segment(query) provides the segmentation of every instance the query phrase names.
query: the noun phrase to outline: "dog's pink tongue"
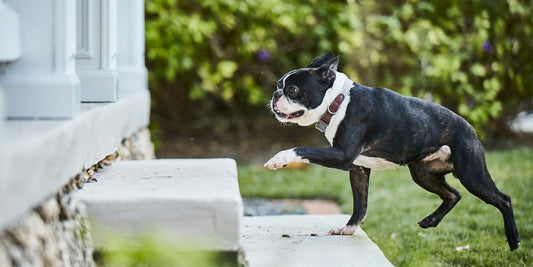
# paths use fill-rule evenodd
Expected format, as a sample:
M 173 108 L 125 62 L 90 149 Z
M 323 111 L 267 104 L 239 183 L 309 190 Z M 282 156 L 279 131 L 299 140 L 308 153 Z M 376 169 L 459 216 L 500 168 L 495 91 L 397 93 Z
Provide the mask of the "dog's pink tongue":
M 288 119 L 290 119 L 291 114 L 290 116 L 290 114 L 285 114 L 285 118 Z

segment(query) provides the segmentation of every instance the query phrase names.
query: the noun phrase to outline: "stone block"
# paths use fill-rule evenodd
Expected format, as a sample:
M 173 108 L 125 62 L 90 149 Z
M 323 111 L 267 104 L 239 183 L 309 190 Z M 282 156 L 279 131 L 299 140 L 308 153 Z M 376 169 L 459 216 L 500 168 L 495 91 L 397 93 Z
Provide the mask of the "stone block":
M 106 236 L 117 234 L 127 238 L 154 234 L 181 247 L 233 251 L 238 250 L 240 237 L 240 222 L 242 214 L 242 200 L 238 186 L 236 164 L 233 159 L 162 159 L 156 160 L 121 161 L 98 171 L 93 177 L 98 182 L 87 184 L 74 195 L 87 205 L 93 228 L 93 236 L 95 247 L 107 245 Z
M 275 266 L 300 266 L 304 267 L 323 266 L 333 266 L 337 267 L 348 266 L 393 266 L 384 255 L 377 245 L 371 241 L 363 230 L 359 226 L 353 235 L 347 236 L 338 236 L 327 235 L 330 229 L 343 226 L 349 220 L 349 215 L 287 215 L 283 216 L 271 216 L 243 217 L 243 238 L 242 242 L 244 258 L 243 264 L 250 267 Z

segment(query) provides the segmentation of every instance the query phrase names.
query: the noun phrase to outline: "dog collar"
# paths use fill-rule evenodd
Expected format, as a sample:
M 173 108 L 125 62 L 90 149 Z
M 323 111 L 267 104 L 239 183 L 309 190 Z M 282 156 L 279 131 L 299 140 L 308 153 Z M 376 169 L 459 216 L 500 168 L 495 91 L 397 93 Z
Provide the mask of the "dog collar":
M 335 115 L 343 101 L 345 97 L 344 94 L 340 93 L 328 107 L 326 112 L 322 115 L 320 119 L 315 126 L 319 131 L 324 132 L 329 124 L 332 116 Z
M 316 124 L 315 127 L 320 131 L 325 133 L 326 129 L 329 125 L 331 118 L 336 114 L 338 110 L 345 98 L 345 95 L 349 93 L 349 90 L 353 87 L 353 83 L 349 80 L 345 82 L 343 86 L 343 90 L 334 100 L 328 107 L 326 112 L 322 115 L 320 119 Z

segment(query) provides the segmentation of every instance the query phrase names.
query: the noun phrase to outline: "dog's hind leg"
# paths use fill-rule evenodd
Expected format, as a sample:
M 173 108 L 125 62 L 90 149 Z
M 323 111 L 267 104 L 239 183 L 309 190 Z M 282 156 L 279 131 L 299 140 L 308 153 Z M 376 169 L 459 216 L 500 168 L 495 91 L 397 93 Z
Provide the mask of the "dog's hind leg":
M 464 146 L 454 157 L 455 174 L 468 191 L 489 204 L 494 206 L 499 209 L 503 216 L 505 232 L 510 249 L 513 250 L 519 247 L 520 242 L 518 231 L 515 224 L 513 210 L 510 197 L 499 190 L 496 186 L 487 170 L 484 153 L 481 143 L 477 141 Z
M 420 161 L 420 162 L 413 163 L 408 165 L 412 177 L 415 182 L 423 188 L 430 192 L 437 194 L 443 201 L 441 205 L 432 213 L 418 223 L 422 228 L 436 227 L 442 219 L 456 204 L 461 198 L 461 194 L 447 183 L 444 176 L 446 172 L 433 172 L 429 162 Z
M 367 208 L 367 201 L 370 169 L 366 168 L 360 166 L 352 165 L 350 172 L 350 182 L 352 190 L 353 198 L 353 213 L 351 217 L 345 226 L 341 228 L 331 230 L 328 234 L 337 235 L 350 235 L 354 233 L 358 225 L 363 223 L 366 216 Z

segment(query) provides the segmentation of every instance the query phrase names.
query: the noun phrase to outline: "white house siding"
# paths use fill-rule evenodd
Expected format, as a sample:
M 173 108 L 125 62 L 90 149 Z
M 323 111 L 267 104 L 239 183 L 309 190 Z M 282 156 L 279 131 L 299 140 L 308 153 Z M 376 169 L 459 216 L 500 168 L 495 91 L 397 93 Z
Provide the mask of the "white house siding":
M 146 128 L 149 122 L 150 97 L 147 87 L 147 72 L 144 63 L 144 0 L 40 0 L 0 0 L 0 266 L 8 266 L 13 263 L 21 265 L 54 265 L 91 264 L 90 249 L 85 244 L 91 239 L 65 240 L 66 236 L 79 236 L 72 224 L 83 227 L 85 218 L 83 205 L 69 200 L 68 191 L 76 188 L 72 183 L 84 182 L 93 165 L 104 162 L 119 149 L 124 154 L 140 153 L 131 140 L 139 140 L 135 133 L 142 132 L 143 157 L 154 157 Z M 70 255 L 63 252 L 73 249 L 78 251 Z M 34 240 L 45 240 L 45 244 L 38 245 Z M 126 149 L 122 142 L 129 142 Z M 77 242 L 79 246 L 69 247 Z

